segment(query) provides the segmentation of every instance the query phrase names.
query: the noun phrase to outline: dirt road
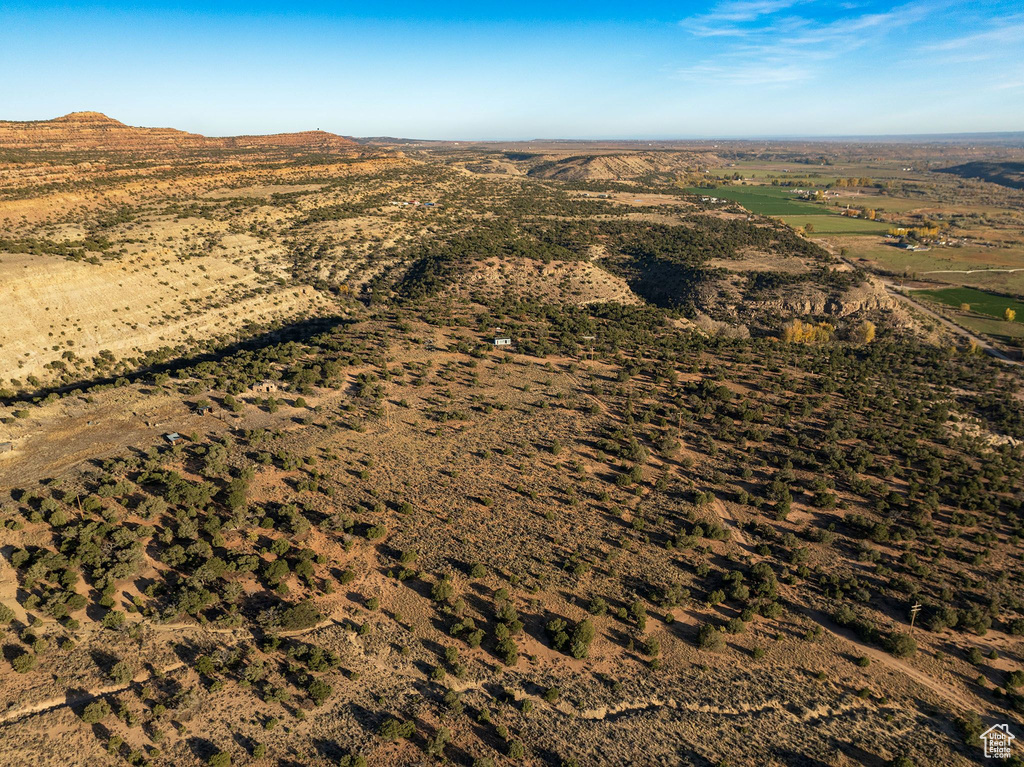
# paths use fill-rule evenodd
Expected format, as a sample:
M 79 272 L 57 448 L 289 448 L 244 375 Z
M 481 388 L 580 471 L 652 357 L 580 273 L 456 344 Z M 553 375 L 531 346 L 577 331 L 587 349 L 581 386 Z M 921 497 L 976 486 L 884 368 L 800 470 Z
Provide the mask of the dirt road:
M 907 662 L 861 640 L 854 631 L 839 626 L 822 611 L 805 607 L 798 608 L 798 612 L 809 618 L 831 634 L 857 647 L 860 653 L 876 662 L 908 677 L 915 682 L 931 691 L 948 703 L 957 711 L 966 709 L 970 698 L 969 691 L 951 686 L 919 670 Z

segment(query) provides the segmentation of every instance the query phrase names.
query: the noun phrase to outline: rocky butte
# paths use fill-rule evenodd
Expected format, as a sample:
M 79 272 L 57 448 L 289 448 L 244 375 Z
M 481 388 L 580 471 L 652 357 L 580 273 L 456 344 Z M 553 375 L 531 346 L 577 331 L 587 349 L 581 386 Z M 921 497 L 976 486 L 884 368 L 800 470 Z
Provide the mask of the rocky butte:
M 129 126 L 98 112 L 84 111 L 70 114 L 50 120 L 21 122 L 0 121 L 0 146 L 41 151 L 130 151 L 165 152 L 183 150 L 242 150 L 246 149 L 263 150 L 279 148 L 298 149 L 328 153 L 348 153 L 358 148 L 358 144 L 351 139 L 320 130 L 280 134 L 230 137 L 209 137 L 170 128 L 153 128 Z

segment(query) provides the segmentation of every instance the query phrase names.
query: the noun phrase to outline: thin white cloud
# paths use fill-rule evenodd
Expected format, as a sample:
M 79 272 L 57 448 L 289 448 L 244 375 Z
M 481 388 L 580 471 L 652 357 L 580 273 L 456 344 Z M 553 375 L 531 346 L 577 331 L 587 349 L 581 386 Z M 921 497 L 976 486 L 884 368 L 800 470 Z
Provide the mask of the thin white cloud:
M 952 0 L 917 0 L 880 12 L 865 13 L 856 8 L 828 22 L 792 13 L 801 4 L 812 0 L 751 0 L 723 3 L 712 8 L 708 13 L 685 20 L 682 24 L 691 34 L 702 38 L 725 37 L 730 39 L 718 44 L 713 58 L 678 71 L 686 79 L 701 77 L 724 82 L 752 82 L 781 85 L 808 81 L 814 78 L 825 62 L 832 61 L 884 40 L 921 22 Z
M 745 36 L 758 31 L 740 25 L 760 20 L 767 16 L 772 16 L 789 9 L 796 5 L 814 0 L 733 0 L 715 5 L 708 13 L 698 15 L 681 21 L 680 25 L 695 35 L 703 37 Z
M 926 47 L 928 50 L 939 51 L 949 51 L 970 48 L 1010 45 L 1024 46 L 1024 21 L 1019 15 L 1002 20 L 999 26 L 980 32 L 946 40 Z
M 802 0 L 736 0 L 732 2 L 721 3 L 704 16 L 705 19 L 729 22 L 748 22 L 792 7 Z
M 1015 72 L 1009 73 L 1001 78 L 996 80 L 989 85 L 990 89 L 999 91 L 1018 90 L 1024 90 L 1024 70 L 1019 70 Z
M 810 80 L 814 74 L 813 70 L 796 64 L 777 64 L 765 66 L 751 63 L 752 64 L 722 65 L 703 64 L 676 70 L 674 74 L 679 79 L 695 82 L 713 82 L 752 86 L 778 86 L 789 85 Z
M 820 55 L 827 57 L 861 47 L 893 33 L 921 22 L 934 10 L 934 4 L 914 1 L 882 13 L 874 13 L 845 17 L 826 23 L 822 23 L 804 19 L 787 19 L 763 31 L 762 40 L 763 47 L 769 47 L 773 50 L 805 51 L 808 55 Z

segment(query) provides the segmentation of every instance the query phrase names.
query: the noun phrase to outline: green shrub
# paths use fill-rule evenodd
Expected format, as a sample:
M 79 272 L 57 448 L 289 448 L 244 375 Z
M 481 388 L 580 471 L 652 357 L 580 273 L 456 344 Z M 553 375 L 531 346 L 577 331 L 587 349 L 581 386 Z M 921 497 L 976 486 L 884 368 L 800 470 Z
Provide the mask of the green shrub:
M 917 641 L 910 635 L 902 632 L 898 632 L 889 636 L 886 642 L 886 649 L 895 657 L 900 658 L 911 657 L 917 652 Z
M 134 675 L 132 668 L 125 661 L 119 661 L 110 669 L 110 678 L 119 684 L 124 684 L 130 681 Z
M 570 647 L 570 654 L 575 658 L 579 659 L 586 658 L 589 652 L 589 648 L 596 634 L 596 631 L 593 623 L 588 617 L 576 625 L 571 638 Z
M 37 657 L 33 654 L 28 652 L 24 652 L 11 659 L 12 666 L 17 673 L 26 673 L 34 669 L 37 663 Z
M 414 734 L 416 729 L 415 723 L 411 721 L 405 722 L 390 716 L 381 725 L 378 731 L 379 736 L 386 740 L 395 741 L 404 738 L 411 738 Z
M 109 610 L 104 616 L 101 622 L 103 627 L 110 629 L 119 629 L 126 623 L 126 617 L 125 613 L 117 610 Z
M 333 690 L 331 685 L 319 679 L 314 679 L 310 684 L 307 691 L 316 706 L 320 706 L 332 694 Z
M 284 630 L 300 630 L 316 625 L 323 617 L 311 601 L 303 601 L 284 610 L 277 621 L 277 625 Z
M 719 651 L 724 645 L 724 641 L 719 630 L 715 626 L 705 623 L 698 629 L 697 646 L 701 649 L 712 651 Z
M 93 724 L 98 723 L 110 715 L 112 712 L 110 705 L 104 700 L 100 699 L 89 703 L 85 707 L 81 716 L 82 721 L 88 724 Z

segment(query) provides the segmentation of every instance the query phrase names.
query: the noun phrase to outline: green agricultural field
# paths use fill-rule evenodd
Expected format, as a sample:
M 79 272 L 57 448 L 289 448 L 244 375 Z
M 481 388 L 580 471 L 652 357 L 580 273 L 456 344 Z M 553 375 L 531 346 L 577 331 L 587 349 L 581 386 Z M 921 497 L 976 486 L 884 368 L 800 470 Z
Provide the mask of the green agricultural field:
M 780 161 L 774 162 L 766 162 L 762 160 L 741 160 L 726 166 L 712 167 L 713 173 L 729 173 L 738 172 L 748 178 L 820 178 L 827 182 L 832 182 L 838 178 L 865 177 L 877 180 L 900 178 L 920 178 L 926 175 L 920 172 L 902 170 L 903 163 L 885 164 L 857 162 L 828 165 L 806 165 L 801 163 Z
M 861 219 L 832 214 L 818 214 L 816 215 L 786 215 L 780 216 L 785 223 L 794 228 L 804 226 L 809 223 L 813 226 L 813 233 L 818 234 L 851 235 L 874 235 L 885 234 L 892 225 L 866 219 Z
M 926 275 L 928 279 L 974 287 L 984 291 L 993 291 L 1018 295 L 1024 295 L 1024 271 L 1011 273 L 1001 272 L 985 272 L 970 274 L 930 274 Z
M 1009 209 L 995 206 L 946 203 L 930 199 L 900 197 L 874 193 L 856 194 L 844 194 L 842 188 L 833 190 L 840 193 L 838 197 L 829 197 L 829 203 L 843 207 L 848 206 L 858 208 L 873 208 L 880 212 L 898 214 L 922 210 L 940 210 L 945 213 L 982 213 L 990 215 L 1013 214 Z
M 954 307 L 959 307 L 964 304 L 968 304 L 972 313 L 981 314 L 999 319 L 1003 317 L 1004 312 L 1008 307 L 1016 312 L 1016 323 L 1024 323 L 1024 302 L 1010 298 L 1004 297 L 971 288 L 959 287 L 934 290 L 925 290 L 913 291 L 913 295 Z
M 714 196 L 735 201 L 754 214 L 781 218 L 788 226 L 799 227 L 811 222 L 815 233 L 827 235 L 847 235 L 884 234 L 891 226 L 885 223 L 842 216 L 822 205 L 796 199 L 791 189 L 785 187 L 763 186 L 725 186 L 712 189 L 687 189 L 691 193 Z
M 1018 322 L 1009 323 L 1001 320 L 971 314 L 958 316 L 958 322 L 966 328 L 978 334 L 985 335 L 1002 341 L 1011 342 L 1017 339 L 1024 338 L 1024 323 Z
M 805 215 L 828 215 L 822 206 L 794 199 L 795 196 L 789 188 L 766 186 L 725 186 L 712 189 L 686 189 L 689 193 L 713 196 L 734 201 L 753 213 L 766 216 Z
M 909 277 L 1024 296 L 1024 271 L 984 271 L 992 269 L 1024 269 L 1024 248 L 997 248 L 965 247 L 953 248 L 937 247 L 921 252 L 906 251 L 881 242 L 874 242 L 864 238 L 851 238 L 841 243 L 851 259 L 865 259 L 872 267 Z

